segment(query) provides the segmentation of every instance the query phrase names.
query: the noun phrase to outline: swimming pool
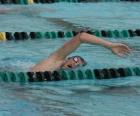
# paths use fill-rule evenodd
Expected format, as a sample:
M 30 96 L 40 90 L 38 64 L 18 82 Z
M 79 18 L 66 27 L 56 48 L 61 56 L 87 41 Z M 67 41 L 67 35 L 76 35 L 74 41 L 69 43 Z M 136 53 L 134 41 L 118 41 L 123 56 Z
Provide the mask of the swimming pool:
M 98 116 L 112 116 L 112 114 L 122 116 L 136 116 L 140 113 L 139 109 L 140 103 L 138 102 L 140 97 L 140 80 L 138 76 L 137 77 L 133 76 L 133 77 L 122 78 L 106 80 L 79 80 L 55 82 L 49 82 L 25 84 L 15 83 L 1 83 L 0 86 L 1 95 L 0 108 L 0 115 L 3 116 L 20 115 L 27 116 L 31 115 L 40 116 L 69 116 L 89 116 L 93 115 Z M 87 4 L 81 3 L 58 3 L 46 5 L 36 5 L 26 6 L 12 5 L 0 6 L 2 8 L 20 8 L 20 11 L 0 15 L 0 31 L 13 31 L 11 32 L 20 31 L 44 31 L 69 30 L 85 28 L 98 29 L 135 29 L 140 27 L 139 4 L 135 3 L 131 3 L 88 3 Z M 0 71 L 26 71 L 42 59 L 48 56 L 51 52 L 55 50 L 70 38 L 64 38 L 60 39 L 50 40 L 43 39 L 39 40 L 15 41 L 0 42 Z M 139 37 L 130 37 L 125 39 L 119 38 L 104 38 L 113 41 L 117 41 L 126 43 L 134 49 L 132 54 L 125 58 L 120 58 L 110 53 L 111 52 L 98 46 L 93 46 L 84 44 L 71 55 L 82 55 L 88 62 L 88 66 L 84 67 L 85 69 L 90 68 L 98 68 L 127 67 L 140 66 L 139 53 L 140 42 Z

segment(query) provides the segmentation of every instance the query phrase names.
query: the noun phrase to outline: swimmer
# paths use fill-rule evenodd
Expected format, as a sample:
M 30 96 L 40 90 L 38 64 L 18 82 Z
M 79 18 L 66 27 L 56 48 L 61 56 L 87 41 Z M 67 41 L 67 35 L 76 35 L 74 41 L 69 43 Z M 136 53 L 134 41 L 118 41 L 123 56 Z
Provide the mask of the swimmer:
M 19 7 L 15 8 L 0 8 L 0 14 L 6 14 L 13 13 L 17 13 L 22 14 L 20 13 L 26 14 L 30 16 L 31 15 L 38 14 L 42 12 L 48 12 L 52 13 L 56 11 L 57 10 L 49 8 L 45 8 L 31 7 L 33 8 L 25 7 Z
M 113 53 L 121 57 L 130 53 L 131 51 L 131 50 L 127 45 L 120 43 L 115 43 L 108 41 L 104 40 L 93 35 L 91 35 L 85 32 L 80 32 L 82 33 L 79 33 L 73 38 L 67 42 L 61 47 L 53 53 L 46 59 L 37 64 L 33 67 L 32 67 L 30 71 L 35 72 L 41 71 L 42 72 L 47 71 L 51 71 L 63 69 L 74 69 L 80 66 L 84 66 L 88 63 L 80 56 L 66 57 L 70 54 L 76 50 L 80 45 L 84 43 L 103 46 L 104 47 L 112 51 L 112 53 Z
M 3 8 L 1 9 L 0 10 L 0 14 L 6 14 L 12 11 L 11 10 L 10 8 Z

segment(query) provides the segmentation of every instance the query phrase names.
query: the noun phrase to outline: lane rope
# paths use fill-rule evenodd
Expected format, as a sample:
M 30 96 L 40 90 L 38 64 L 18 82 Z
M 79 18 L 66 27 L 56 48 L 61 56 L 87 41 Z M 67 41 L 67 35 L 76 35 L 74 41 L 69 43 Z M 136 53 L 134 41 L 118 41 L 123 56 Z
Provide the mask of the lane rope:
M 42 3 L 40 4 L 50 3 L 63 2 L 76 3 L 85 2 L 83 3 L 92 2 L 140 2 L 140 0 L 0 0 L 0 4 L 17 4 L 26 5 L 30 5 L 36 3 L 34 4 Z
M 50 39 L 65 38 L 69 38 L 73 37 L 78 33 L 80 32 L 72 31 L 53 31 L 51 32 L 0 32 L 0 41 L 11 40 L 20 40 L 37 39 Z M 90 34 L 94 35 L 98 37 L 102 37 L 115 38 L 126 38 L 140 36 L 140 29 L 133 30 L 129 29 L 130 30 L 100 30 L 84 31 L 85 32 L 86 32 Z
M 140 68 L 138 67 L 131 67 L 127 68 L 114 68 L 94 69 L 78 70 L 74 70 L 64 71 L 66 70 L 59 71 L 49 72 L 51 71 L 39 72 L 0 72 L 0 82 L 36 82 L 53 81 L 70 80 L 82 80 L 87 79 L 94 80 L 98 79 L 99 80 L 106 79 L 119 78 L 123 78 L 131 76 L 140 76 Z

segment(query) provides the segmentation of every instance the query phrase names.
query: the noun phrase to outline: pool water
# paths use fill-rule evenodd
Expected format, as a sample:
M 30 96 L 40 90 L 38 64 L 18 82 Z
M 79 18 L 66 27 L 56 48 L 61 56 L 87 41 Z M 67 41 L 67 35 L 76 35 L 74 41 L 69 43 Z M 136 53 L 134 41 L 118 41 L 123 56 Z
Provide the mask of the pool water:
M 140 100 L 140 78 L 134 76 L 120 79 L 100 80 L 78 80 L 55 82 L 31 83 L 1 83 L 0 86 L 0 116 L 10 116 L 14 114 L 16 116 L 28 116 L 32 115 L 37 116 L 93 116 L 136 116 L 140 113 L 139 109 L 140 105 L 139 98 Z M 140 27 L 139 4 L 137 3 L 131 3 L 97 3 L 96 4 L 90 3 L 84 4 L 86 3 L 59 3 L 43 5 L 41 4 L 28 6 L 10 5 L 0 6 L 0 8 L 8 8 L 14 10 L 6 14 L 0 14 L 0 31 L 46 31 L 67 30 L 88 28 L 93 29 L 135 29 Z M 43 59 L 48 57 L 50 53 L 54 51 L 71 38 L 62 38 L 64 39 L 46 40 L 48 39 L 20 41 L 9 41 L 0 43 L 0 71 L 27 71 L 38 62 Z M 89 62 L 85 69 L 89 68 L 93 69 L 98 68 L 103 68 L 132 67 L 140 65 L 140 42 L 139 37 L 130 38 L 125 39 L 119 38 L 118 39 L 112 38 L 103 38 L 112 41 L 122 42 L 127 44 L 134 50 L 129 56 L 122 58 L 113 55 L 110 51 L 99 46 L 83 44 L 73 53 L 70 55 L 81 55 Z M 15 9 L 20 9 L 16 11 Z
M 62 31 L 67 30 L 83 28 L 100 29 L 135 29 L 140 27 L 140 23 L 139 22 L 140 18 L 139 13 L 140 12 L 139 3 L 124 2 L 117 3 L 113 3 L 109 2 L 107 3 L 77 3 L 64 3 L 46 4 L 28 5 L 30 6 L 20 5 L 8 5 L 0 6 L 3 9 L 8 8 L 12 10 L 12 11 L 7 14 L 0 15 L 0 19 L 1 23 L 0 22 L 0 27 L 4 27 L 0 29 L 0 31 L 37 31 L 64 30 Z

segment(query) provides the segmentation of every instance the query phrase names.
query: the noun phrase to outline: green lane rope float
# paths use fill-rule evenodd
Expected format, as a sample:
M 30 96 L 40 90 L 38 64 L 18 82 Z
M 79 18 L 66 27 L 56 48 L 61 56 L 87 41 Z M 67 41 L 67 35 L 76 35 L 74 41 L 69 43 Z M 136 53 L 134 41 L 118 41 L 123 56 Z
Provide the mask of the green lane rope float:
M 33 4 L 34 2 L 34 0 L 0 0 L 0 3 L 3 4 Z
M 45 39 L 43 38 L 49 39 L 64 38 L 70 38 L 74 36 L 78 33 L 80 32 L 72 31 L 66 31 L 68 32 L 59 31 L 57 32 L 53 31 L 51 32 L 0 32 L 0 41 L 11 40 L 20 40 L 35 39 Z M 100 30 L 88 31 L 84 31 L 86 32 L 93 35 L 100 37 L 116 38 L 126 38 L 131 37 L 140 36 L 140 29 L 132 30 L 128 29 L 130 30 L 121 30 L 123 31 L 115 30 Z
M 139 2 L 140 0 L 0 0 L 0 4 L 31 4 L 36 3 L 36 4 L 40 3 L 45 4 L 43 3 L 48 3 L 63 2 L 70 2 L 75 3 L 86 2 L 84 3 L 89 2 L 126 2 L 124 1 L 129 2 L 127 1 L 132 2 Z
M 79 70 L 74 70 L 64 71 L 66 70 L 59 71 L 49 72 L 51 71 L 39 72 L 0 72 L 0 82 L 37 82 L 52 81 L 69 80 L 81 80 L 88 79 L 93 80 L 97 79 L 99 80 L 104 79 L 121 78 L 132 76 L 140 76 L 140 68 L 138 67 L 135 67 L 131 68 L 115 68 L 105 69 L 107 68 L 101 69 L 97 69 L 91 70 L 93 69 Z

